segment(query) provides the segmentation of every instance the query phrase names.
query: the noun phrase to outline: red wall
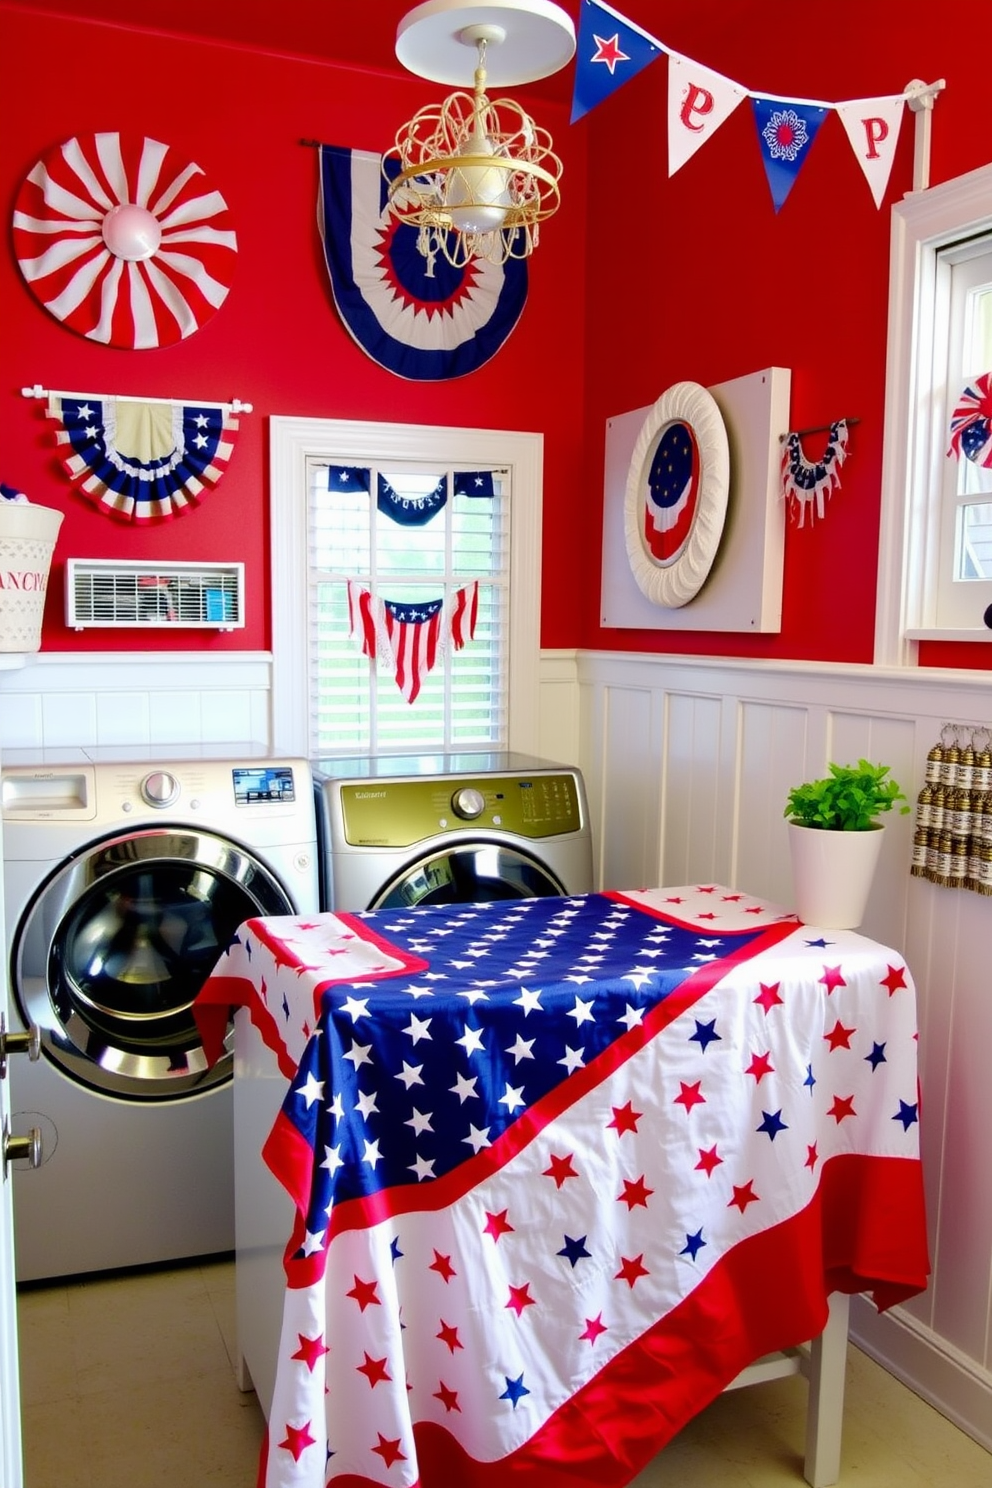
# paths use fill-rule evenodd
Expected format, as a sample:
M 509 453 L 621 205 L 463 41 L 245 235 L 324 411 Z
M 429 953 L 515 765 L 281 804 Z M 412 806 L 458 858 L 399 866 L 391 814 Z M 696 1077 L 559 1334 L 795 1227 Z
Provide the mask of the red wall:
M 413 77 L 381 75 L 44 16 L 0 4 L 5 53 L 4 128 L 0 137 L 0 192 L 7 218 L 6 252 L 0 256 L 0 362 L 4 402 L 0 479 L 65 514 L 51 575 L 43 638 L 44 650 L 261 649 L 269 646 L 267 416 L 274 414 L 537 430 L 545 435 L 545 504 L 550 530 L 565 534 L 545 551 L 547 597 L 565 637 L 576 638 L 579 600 L 574 585 L 558 578 L 578 565 L 589 530 L 573 532 L 570 519 L 582 471 L 580 419 L 583 380 L 584 220 L 584 140 L 568 129 L 564 105 L 532 101 L 533 113 L 564 142 L 563 207 L 545 227 L 539 252 L 531 262 L 529 298 L 520 321 L 501 352 L 480 371 L 446 383 L 407 383 L 379 367 L 354 344 L 335 312 L 316 230 L 317 154 L 299 145 L 301 138 L 366 149 L 387 149 L 400 123 L 444 90 Z M 239 248 L 234 285 L 220 310 L 193 336 L 173 346 L 137 352 L 101 346 L 68 330 L 36 302 L 13 258 L 8 226 L 19 184 L 40 157 L 74 135 L 99 130 L 135 132 L 166 142 L 182 157 L 199 164 L 232 209 Z M 178 519 L 139 529 L 104 516 L 70 484 L 57 462 L 42 403 L 21 398 L 20 387 L 37 384 L 53 389 L 253 403 L 228 471 L 199 507 Z M 67 631 L 63 622 L 63 564 L 66 557 L 245 562 L 248 625 L 240 632 Z
M 829 115 L 781 212 L 774 212 L 747 101 L 671 181 L 666 177 L 666 60 L 662 58 L 571 129 L 564 105 L 532 102 L 566 160 L 562 210 L 545 228 L 524 317 L 490 365 L 458 382 L 412 385 L 382 370 L 355 346 L 334 312 L 315 227 L 316 155 L 297 144 L 301 137 L 378 150 L 437 87 L 403 75 L 370 73 L 37 15 L 0 1 L 6 60 L 0 182 L 9 217 L 20 181 L 40 156 L 72 135 L 100 129 L 135 131 L 164 140 L 204 168 L 232 208 L 240 242 L 236 279 L 226 303 L 202 330 L 178 346 L 136 353 L 98 346 L 66 330 L 34 301 L 8 249 L 0 258 L 0 356 L 6 396 L 0 478 L 65 511 L 46 615 L 45 649 L 133 649 L 155 644 L 212 651 L 269 645 L 267 415 L 274 413 L 541 430 L 545 437 L 543 645 L 867 662 L 872 657 L 882 449 L 890 208 L 912 185 L 913 115 L 906 113 L 889 191 L 878 212 L 837 118 Z M 677 380 L 717 383 L 772 364 L 792 368 L 792 427 L 857 416 L 842 480 L 823 521 L 787 532 L 782 631 L 774 637 L 605 630 L 599 624 L 604 429 L 607 417 L 652 402 Z M 965 30 L 948 9 L 923 0 L 867 7 L 862 0 L 807 0 L 793 12 L 769 12 L 739 0 L 704 6 L 634 0 L 619 8 L 678 51 L 753 89 L 834 101 L 900 91 L 913 78 L 948 81 L 934 113 L 931 179 L 936 184 L 992 158 L 987 102 L 992 6 L 972 8 Z M 138 531 L 105 518 L 71 487 L 57 465 L 41 408 L 18 393 L 35 382 L 54 388 L 252 402 L 230 470 L 198 509 L 177 521 Z M 235 634 L 64 630 L 61 567 L 65 556 L 245 561 L 250 624 Z M 926 664 L 992 665 L 989 647 L 923 644 Z
M 599 522 L 605 419 L 652 402 L 681 379 L 712 385 L 774 364 L 792 369 L 791 428 L 823 425 L 840 416 L 857 417 L 841 479 L 823 521 L 786 531 L 782 633 L 771 636 L 692 634 L 600 628 L 598 551 L 588 553 L 580 644 L 609 648 L 858 662 L 872 660 L 882 452 L 890 207 L 912 187 L 914 115 L 906 111 L 888 192 L 878 212 L 838 117 L 828 114 L 787 201 L 776 215 L 764 173 L 749 100 L 745 100 L 709 143 L 668 180 L 666 131 L 667 61 L 662 57 L 579 123 L 589 149 L 589 288 L 586 317 L 587 520 Z M 931 3 L 866 5 L 856 0 L 808 0 L 791 10 L 770 10 L 748 4 L 700 5 L 667 22 L 665 0 L 634 0 L 619 9 L 676 50 L 749 88 L 794 97 L 838 101 L 900 92 L 911 79 L 947 79 L 933 116 L 932 185 L 992 160 L 992 132 L 988 110 L 988 60 L 992 43 L 992 6 L 973 9 L 965 32 L 949 7 Z M 992 666 L 990 647 L 924 644 L 921 659 L 931 664 Z M 821 454 L 826 436 L 806 441 L 807 457 Z

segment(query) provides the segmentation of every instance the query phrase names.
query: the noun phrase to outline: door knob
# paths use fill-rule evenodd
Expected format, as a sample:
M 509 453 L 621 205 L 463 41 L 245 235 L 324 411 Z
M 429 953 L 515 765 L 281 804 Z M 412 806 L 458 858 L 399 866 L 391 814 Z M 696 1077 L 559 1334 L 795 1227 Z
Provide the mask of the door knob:
M 7 1071 L 7 1059 L 9 1054 L 25 1051 L 32 1062 L 37 1061 L 41 1053 L 41 1037 L 39 1028 L 32 1024 L 26 1032 L 7 1031 L 4 1014 L 0 1013 L 0 1079 L 5 1078 Z
M 36 1169 L 41 1166 L 43 1155 L 42 1133 L 39 1127 L 31 1127 L 27 1135 L 12 1135 L 5 1120 L 3 1132 L 3 1172 L 6 1179 L 8 1163 L 20 1160 L 26 1160 L 31 1168 Z

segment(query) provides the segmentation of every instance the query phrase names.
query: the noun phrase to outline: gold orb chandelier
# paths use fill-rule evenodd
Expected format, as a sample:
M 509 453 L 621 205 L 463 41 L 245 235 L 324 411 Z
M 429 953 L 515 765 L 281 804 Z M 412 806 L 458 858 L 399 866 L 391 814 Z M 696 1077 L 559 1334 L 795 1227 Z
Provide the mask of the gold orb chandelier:
M 418 227 L 418 249 L 427 261 L 429 275 L 439 254 L 458 269 L 479 258 L 497 265 L 529 256 L 538 244 L 540 224 L 559 208 L 562 166 L 549 135 L 511 98 L 490 99 L 486 93 L 488 52 L 506 39 L 506 27 L 487 19 L 460 28 L 454 35 L 458 43 L 477 50 L 473 92 L 455 91 L 438 104 L 426 106 L 398 131 L 393 149 L 383 156 L 383 172 L 388 185 L 387 210 L 405 225 Z M 420 10 L 440 8 L 439 1 Z

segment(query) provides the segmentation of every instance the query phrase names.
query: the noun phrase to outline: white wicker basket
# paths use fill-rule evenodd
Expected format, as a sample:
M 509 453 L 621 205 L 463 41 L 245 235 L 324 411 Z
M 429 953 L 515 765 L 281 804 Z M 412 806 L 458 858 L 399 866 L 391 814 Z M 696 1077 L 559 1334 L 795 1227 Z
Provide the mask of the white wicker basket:
M 42 621 L 50 564 L 63 513 L 37 505 L 0 501 L 0 652 L 32 652 L 40 649 Z

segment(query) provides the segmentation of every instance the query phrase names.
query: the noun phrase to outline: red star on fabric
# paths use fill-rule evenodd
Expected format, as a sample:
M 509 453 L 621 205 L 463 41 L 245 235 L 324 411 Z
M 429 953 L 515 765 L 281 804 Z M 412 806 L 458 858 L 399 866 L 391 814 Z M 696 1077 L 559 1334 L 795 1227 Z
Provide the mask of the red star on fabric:
M 433 1393 L 435 1398 L 439 1399 L 444 1406 L 447 1413 L 453 1410 L 461 1411 L 458 1403 L 457 1392 L 450 1389 L 445 1385 L 443 1381 L 439 1381 L 439 1390 Z
M 774 1073 L 774 1069 L 770 1062 L 770 1050 L 761 1055 L 753 1054 L 750 1065 L 745 1069 L 745 1073 L 755 1076 L 756 1084 L 760 1084 L 762 1078 L 767 1074 Z
M 441 1319 L 441 1329 L 435 1336 L 447 1346 L 452 1354 L 458 1349 L 464 1348 L 458 1337 L 458 1330 Z
M 856 1030 L 855 1028 L 847 1028 L 838 1020 L 830 1031 L 823 1036 L 830 1046 L 832 1052 L 841 1047 L 850 1049 L 850 1039 Z
M 733 1185 L 733 1196 L 726 1207 L 738 1207 L 743 1215 L 750 1203 L 759 1201 L 759 1196 L 753 1192 L 753 1180 L 749 1180 L 745 1185 Z
M 750 914 L 761 914 L 763 911 L 763 906 L 753 906 L 745 909 L 744 912 Z
M 697 917 L 700 920 L 715 920 L 718 916 L 713 912 L 700 912 Z
M 595 1344 L 599 1336 L 607 1331 L 607 1327 L 602 1322 L 601 1312 L 595 1319 L 585 1319 L 586 1324 L 586 1328 L 579 1336 L 580 1340 L 587 1339 L 591 1344 Z
M 815 1143 L 807 1146 L 807 1157 L 804 1166 L 814 1170 L 818 1159 L 817 1146 Z
M 428 1268 L 438 1273 L 447 1284 L 457 1273 L 451 1264 L 449 1256 L 440 1254 L 435 1248 L 434 1253 L 434 1260 Z
M 643 1113 L 633 1111 L 632 1102 L 628 1101 L 624 1107 L 613 1107 L 613 1120 L 607 1124 L 607 1129 L 615 1128 L 621 1136 L 626 1131 L 637 1132 L 637 1123 L 641 1118 Z
M 681 904 L 685 902 L 684 899 L 678 896 L 671 896 L 666 898 L 663 902 L 671 904 Z
M 650 1274 L 647 1268 L 642 1265 L 643 1253 L 634 1258 L 622 1257 L 622 1263 L 620 1271 L 615 1275 L 615 1279 L 621 1279 L 626 1281 L 631 1289 L 641 1277 Z
M 880 984 L 888 988 L 889 994 L 891 997 L 896 990 L 906 988 L 905 973 L 905 967 L 897 968 L 890 965 L 887 967 L 888 975 L 882 979 Z
M 294 1461 L 298 1462 L 303 1452 L 311 1445 L 315 1444 L 316 1439 L 310 1435 L 310 1420 L 305 1425 L 299 1428 L 294 1427 L 287 1422 L 285 1427 L 287 1435 L 285 1440 L 279 1443 L 280 1448 L 288 1450 L 294 1456 Z
M 386 1368 L 387 1358 L 374 1359 L 365 1351 L 363 1365 L 356 1367 L 356 1371 L 367 1376 L 371 1388 L 381 1382 L 390 1382 L 391 1378 Z
M 697 1170 L 703 1170 L 709 1178 L 717 1165 L 721 1165 L 724 1161 L 717 1153 L 716 1144 L 708 1150 L 699 1149 L 699 1162 L 695 1165 Z
M 715 886 L 697 886 L 697 892 L 707 894 L 711 894 L 715 893 Z
M 486 1211 L 487 1222 L 482 1233 L 489 1233 L 497 1244 L 503 1234 L 513 1232 L 513 1227 L 506 1219 L 507 1210 L 505 1209 L 496 1215 Z
M 315 1338 L 310 1338 L 298 1333 L 300 1348 L 290 1357 L 304 1361 L 311 1373 L 321 1357 L 329 1353 L 329 1348 L 323 1344 L 323 1335 L 319 1335 Z
M 833 1104 L 826 1114 L 833 1117 L 839 1125 L 842 1120 L 849 1116 L 853 1117 L 857 1114 L 854 1109 L 854 1095 L 844 1098 L 835 1095 Z
M 394 1439 L 386 1439 L 382 1433 L 378 1433 L 378 1445 L 371 1448 L 372 1452 L 381 1456 L 387 1468 L 392 1466 L 394 1462 L 406 1460 L 405 1454 L 400 1450 L 400 1438 Z
M 617 1201 L 626 1203 L 630 1210 L 639 1205 L 647 1208 L 647 1198 L 653 1194 L 654 1190 L 646 1187 L 643 1174 L 636 1181 L 624 1180 L 624 1192 L 619 1195 Z
M 828 995 L 837 987 L 848 985 L 843 977 L 839 966 L 833 967 L 824 966 L 824 975 L 818 980 L 826 986 Z
M 505 1307 L 513 1310 L 519 1318 L 527 1306 L 536 1305 L 536 1300 L 529 1295 L 529 1282 L 519 1286 L 509 1285 L 509 1299 Z
M 355 1299 L 358 1303 L 362 1312 L 370 1305 L 381 1305 L 381 1301 L 376 1294 L 377 1284 L 375 1280 L 369 1281 L 363 1281 L 355 1274 L 354 1279 L 354 1287 L 345 1294 Z
M 561 1157 L 552 1154 L 549 1168 L 543 1171 L 543 1175 L 553 1178 L 559 1190 L 568 1178 L 575 1178 L 579 1177 L 572 1164 L 572 1154 Z
M 753 999 L 754 1003 L 762 1007 L 766 1017 L 773 1006 L 783 1004 L 784 1000 L 779 993 L 780 983 L 770 985 L 760 984 L 761 988 L 759 995 Z
M 609 38 L 603 38 L 594 34 L 597 50 L 590 60 L 592 63 L 601 62 L 608 66 L 611 76 L 615 75 L 615 69 L 618 62 L 630 60 L 629 56 L 623 53 L 619 45 L 619 31 Z
M 742 897 L 740 894 L 733 894 L 731 895 L 726 895 L 722 896 L 723 902 L 739 902 Z
M 681 1090 L 679 1096 L 675 1097 L 673 1103 L 683 1104 L 687 1113 L 691 1110 L 694 1105 L 700 1103 L 705 1103 L 705 1099 L 700 1092 L 701 1080 L 690 1084 L 684 1081 L 680 1081 Z

